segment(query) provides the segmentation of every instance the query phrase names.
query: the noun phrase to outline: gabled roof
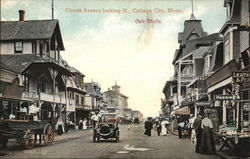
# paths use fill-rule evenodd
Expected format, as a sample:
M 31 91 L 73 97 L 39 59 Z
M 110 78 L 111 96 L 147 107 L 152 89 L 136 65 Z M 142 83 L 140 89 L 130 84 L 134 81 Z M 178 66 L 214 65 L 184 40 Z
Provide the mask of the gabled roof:
M 1 21 L 0 30 L 0 41 L 6 41 L 25 40 L 29 40 L 46 39 L 50 39 L 55 32 L 57 35 L 58 41 L 58 45 L 61 50 L 64 50 L 64 47 L 60 30 L 58 20 L 29 20 L 27 21 Z
M 40 57 L 40 56 L 33 54 L 20 54 L 16 55 L 10 54 L 12 55 L 0 55 L 0 59 L 1 67 L 2 68 L 18 73 L 22 73 L 24 71 L 33 63 L 51 63 L 59 67 L 64 69 L 64 70 L 68 71 L 68 69 L 63 66 L 56 63 L 48 59 Z

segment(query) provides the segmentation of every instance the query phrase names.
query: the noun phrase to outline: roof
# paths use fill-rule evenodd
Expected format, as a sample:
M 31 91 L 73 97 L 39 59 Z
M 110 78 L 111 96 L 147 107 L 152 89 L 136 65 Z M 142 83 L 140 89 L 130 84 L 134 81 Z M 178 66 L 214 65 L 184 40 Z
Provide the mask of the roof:
M 224 5 L 225 7 L 225 3 L 231 3 L 232 8 L 231 11 L 231 15 L 230 17 L 225 23 L 219 32 L 222 33 L 227 29 L 227 27 L 233 24 L 237 25 L 240 24 L 241 16 L 240 18 L 241 14 L 240 16 L 241 12 L 241 1 L 243 0 L 226 0 L 224 1 Z
M 215 33 L 208 35 L 194 39 L 186 41 L 185 45 L 183 47 L 183 51 L 181 51 L 177 52 L 177 56 L 176 54 L 173 60 L 173 64 L 178 60 L 181 58 L 186 56 L 191 53 L 198 48 L 198 49 L 201 48 L 200 50 L 199 50 L 195 53 L 201 53 L 203 49 L 205 49 L 211 45 L 213 41 L 221 41 L 222 39 L 219 33 Z M 204 47 L 202 48 L 200 47 Z
M 59 26 L 58 20 L 30 20 L 28 21 L 1 21 L 0 30 L 0 41 L 4 41 L 23 40 L 27 40 L 46 39 L 50 39 L 55 32 L 57 33 L 58 43 L 59 48 L 64 51 L 64 46 L 63 44 Z
M 84 86 L 85 84 L 85 89 L 87 93 L 87 94 L 95 96 L 101 96 L 100 90 L 100 86 L 99 88 L 98 84 L 91 82 L 93 83 L 85 83 Z M 99 89 L 98 90 L 94 87 L 98 87 Z
M 122 96 L 126 98 L 130 98 L 129 97 L 119 92 L 117 92 L 113 90 L 108 90 L 102 93 L 105 94 L 110 92 L 116 94 L 117 93 Z
M 27 69 L 25 68 L 28 68 L 30 64 L 35 63 L 52 63 L 61 67 L 65 69 L 67 69 L 63 66 L 59 65 L 58 64 L 51 61 L 49 59 L 43 58 L 37 55 L 33 54 L 14 54 L 9 55 L 0 55 L 0 59 L 1 67 L 2 68 L 18 73 L 21 73 Z
M 74 79 L 71 77 L 70 76 L 66 82 L 66 86 L 67 88 L 71 88 L 78 92 L 85 94 L 86 94 L 86 91 L 83 89 L 79 87 L 77 87 L 77 85 L 75 83 Z
M 221 42 L 217 44 L 212 48 L 212 53 L 213 53 L 211 61 L 211 64 L 210 71 L 215 71 L 221 67 L 222 65 L 223 67 L 223 55 L 224 57 L 223 52 L 223 42 Z
M 183 32 L 178 33 L 178 42 L 181 44 L 185 43 L 189 38 L 191 34 L 195 32 L 199 37 L 207 35 L 206 31 L 205 33 L 201 24 L 201 20 L 186 20 L 184 23 L 184 28 Z
M 77 73 L 83 76 L 86 76 L 83 74 L 77 69 L 73 67 L 69 67 L 69 71 L 72 73 Z
M 36 61 L 45 62 L 49 62 L 44 59 L 36 55 L 32 54 L 23 54 L 21 55 L 1 55 L 0 57 L 1 57 L 0 61 L 1 63 L 1 67 L 5 68 L 6 70 L 5 66 L 8 66 L 9 70 L 17 73 L 22 73 L 32 62 Z
M 193 51 L 192 52 L 194 58 L 203 58 L 203 55 L 207 52 L 210 47 L 208 46 L 203 46 L 201 47 L 200 47 L 197 49 Z
M 17 73 L 19 72 L 17 72 L 13 69 L 1 61 L 0 64 L 0 68 L 2 68 L 9 71 Z
M 175 83 L 176 85 L 177 81 L 178 80 L 169 80 L 165 82 L 162 92 L 165 93 L 168 88 L 169 88 L 170 84 L 174 84 Z

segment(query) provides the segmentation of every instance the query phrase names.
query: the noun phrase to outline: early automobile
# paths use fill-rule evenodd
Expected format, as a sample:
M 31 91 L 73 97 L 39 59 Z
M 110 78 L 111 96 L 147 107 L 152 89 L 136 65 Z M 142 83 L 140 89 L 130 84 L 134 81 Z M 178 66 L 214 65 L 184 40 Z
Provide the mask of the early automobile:
M 120 135 L 119 126 L 119 119 L 114 116 L 111 114 L 103 114 L 101 119 L 100 122 L 98 122 L 96 126 L 93 130 L 93 142 L 99 141 L 101 139 L 106 139 L 104 140 L 110 139 L 115 140 L 113 141 L 118 142 L 119 140 Z

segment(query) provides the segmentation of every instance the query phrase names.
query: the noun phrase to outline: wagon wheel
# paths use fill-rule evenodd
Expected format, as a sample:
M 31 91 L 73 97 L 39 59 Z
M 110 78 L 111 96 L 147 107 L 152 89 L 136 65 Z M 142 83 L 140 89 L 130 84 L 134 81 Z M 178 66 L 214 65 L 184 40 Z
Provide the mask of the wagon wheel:
M 27 132 L 26 130 L 26 132 L 23 139 L 20 139 L 19 142 L 21 144 L 27 149 L 30 149 L 34 147 L 36 143 L 37 139 L 37 137 L 35 131 L 28 130 Z
M 44 129 L 43 138 L 46 145 L 50 145 L 54 143 L 54 133 L 55 135 L 54 129 L 51 124 L 47 124 Z

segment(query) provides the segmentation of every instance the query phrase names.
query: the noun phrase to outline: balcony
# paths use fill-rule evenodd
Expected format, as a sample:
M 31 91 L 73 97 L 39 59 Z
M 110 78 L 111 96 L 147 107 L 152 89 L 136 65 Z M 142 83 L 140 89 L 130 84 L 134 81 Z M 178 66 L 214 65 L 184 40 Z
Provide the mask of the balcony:
M 40 92 L 40 94 L 36 92 L 23 92 L 22 98 L 24 99 L 35 100 L 40 100 L 49 102 L 53 102 L 62 104 L 66 104 L 66 100 L 64 96 L 62 95 L 58 95 L 60 94 L 55 95 L 55 97 L 55 99 L 53 94 L 51 94 Z
M 59 95 L 55 95 L 55 101 L 54 99 L 54 95 L 52 94 L 42 93 L 41 91 L 40 96 L 40 100 L 51 102 L 59 103 L 62 104 L 66 104 L 66 100 L 64 96 Z

